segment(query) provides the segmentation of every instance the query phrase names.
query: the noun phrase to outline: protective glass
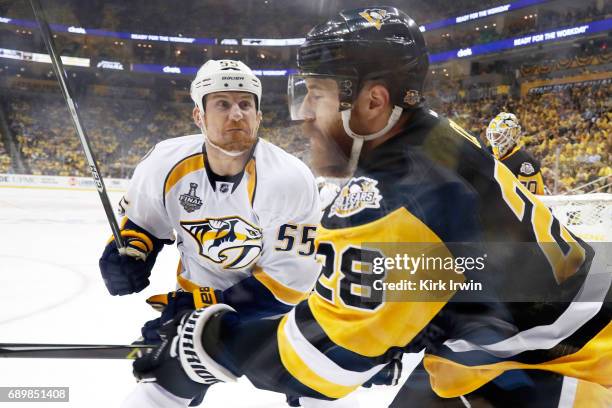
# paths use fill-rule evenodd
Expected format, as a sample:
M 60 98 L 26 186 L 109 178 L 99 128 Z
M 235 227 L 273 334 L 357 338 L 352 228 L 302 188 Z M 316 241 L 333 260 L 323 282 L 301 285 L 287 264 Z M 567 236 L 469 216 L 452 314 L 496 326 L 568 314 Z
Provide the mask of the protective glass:
M 289 76 L 288 85 L 288 100 L 291 119 L 295 121 L 301 121 L 298 144 L 309 147 L 311 169 L 315 174 L 328 177 L 341 178 L 347 176 L 352 140 L 344 132 L 340 114 L 340 110 L 350 108 L 351 104 L 347 102 L 352 95 L 352 88 L 345 86 L 355 83 L 348 79 L 335 76 L 298 74 Z
M 347 77 L 313 74 L 294 74 L 289 76 L 288 83 L 288 98 L 289 110 L 291 119 L 296 121 L 314 119 L 317 111 L 324 107 L 327 109 L 331 103 L 336 103 L 339 109 L 345 109 L 350 108 L 353 95 L 353 88 L 355 83 L 355 79 L 351 77 Z

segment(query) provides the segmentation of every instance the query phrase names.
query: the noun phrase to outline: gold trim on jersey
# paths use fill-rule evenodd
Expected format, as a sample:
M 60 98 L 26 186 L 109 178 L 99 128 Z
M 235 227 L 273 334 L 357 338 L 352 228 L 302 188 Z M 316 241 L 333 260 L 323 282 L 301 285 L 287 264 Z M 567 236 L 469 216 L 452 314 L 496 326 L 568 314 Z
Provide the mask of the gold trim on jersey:
M 278 348 L 281 361 L 283 365 L 291 375 L 304 385 L 322 394 L 331 398 L 342 398 L 359 387 L 359 385 L 351 386 L 344 386 L 327 380 L 316 374 L 302 358 L 297 353 L 287 337 L 285 331 L 288 317 L 286 314 L 282 319 L 278 327 L 277 332 Z
M 508 153 L 504 156 L 502 157 L 501 158 L 496 156 L 496 157 L 498 160 L 504 162 L 502 161 L 506 160 L 520 150 L 523 146 L 523 144 L 519 143 Z
M 285 285 L 273 278 L 260 267 L 256 265 L 253 269 L 253 277 L 259 281 L 263 285 L 272 293 L 277 300 L 290 305 L 295 305 L 308 296 L 310 292 L 301 292 Z
M 254 202 L 255 197 L 257 182 L 257 176 L 255 158 L 251 158 L 245 167 L 245 171 L 248 175 L 248 179 L 247 190 L 250 203 L 252 207 Z
M 178 162 L 170 171 L 166 177 L 164 184 L 164 206 L 165 204 L 165 198 L 169 191 L 185 176 L 190 173 L 204 168 L 204 156 L 201 152 L 187 157 Z
M 502 197 L 519 221 L 530 221 L 537 241 L 551 267 L 555 278 L 558 283 L 563 282 L 577 272 L 587 257 L 584 248 L 580 245 L 563 225 L 559 225 L 559 236 L 564 242 L 559 244 L 553 235 L 552 229 L 554 218 L 550 210 L 527 189 L 512 173 L 508 168 L 499 161 L 495 161 L 494 177 L 500 187 Z M 528 203 L 532 205 L 531 214 L 525 214 Z M 565 253 L 561 247 L 562 244 L 567 246 Z M 531 216 L 529 220 L 525 220 L 527 215 Z
M 537 369 L 551 371 L 590 382 L 596 383 L 608 388 L 612 387 L 612 323 L 610 323 L 576 352 L 544 363 L 530 364 L 513 361 L 505 361 L 491 364 L 474 366 L 466 366 L 445 358 L 433 355 L 426 355 L 424 359 L 424 365 L 429 375 L 432 388 L 439 396 L 446 398 L 456 397 L 470 393 L 508 370 L 519 369 Z
M 576 408 L 593 407 L 612 407 L 612 389 L 609 389 L 599 384 L 591 382 L 579 380 L 577 385 L 572 407 Z
M 394 257 L 398 254 L 405 254 L 408 247 L 413 252 L 420 254 L 427 251 L 435 242 L 436 256 L 452 256 L 440 238 L 423 222 L 404 208 L 400 208 L 375 221 L 356 227 L 330 230 L 320 226 L 316 235 L 317 247 L 321 241 L 333 244 L 336 255 L 332 275 L 319 277 L 327 288 L 333 288 L 333 303 L 325 299 L 317 292 L 308 299 L 310 309 L 316 320 L 331 340 L 340 346 L 364 356 L 373 357 L 381 355 L 391 347 L 403 347 L 420 332 L 442 308 L 454 292 L 450 292 L 439 297 L 439 301 L 409 302 L 396 300 L 384 302 L 373 310 L 366 310 L 346 305 L 340 295 L 340 282 L 343 276 L 340 270 L 341 262 L 338 255 L 356 243 L 367 243 L 367 248 L 378 248 L 386 257 Z M 406 276 L 391 270 L 385 280 L 393 281 Z M 429 272 L 420 269 L 415 276 L 419 278 L 425 278 Z M 387 243 L 382 249 L 371 243 Z M 456 279 L 464 278 L 451 272 Z M 437 275 L 436 278 L 445 276 Z
M 180 287 L 184 290 L 190 292 L 197 290 L 200 286 L 186 278 L 181 275 L 182 269 L 182 262 L 183 261 L 179 260 L 177 268 L 177 281 Z

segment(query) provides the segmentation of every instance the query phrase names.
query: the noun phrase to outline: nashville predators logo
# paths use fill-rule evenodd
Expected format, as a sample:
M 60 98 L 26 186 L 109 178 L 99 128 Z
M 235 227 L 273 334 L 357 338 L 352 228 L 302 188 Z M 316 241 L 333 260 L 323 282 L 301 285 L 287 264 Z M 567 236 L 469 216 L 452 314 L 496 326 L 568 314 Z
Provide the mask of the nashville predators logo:
M 387 13 L 387 10 L 381 9 L 368 9 L 358 14 L 378 30 L 380 30 L 385 20 L 386 20 L 390 17 Z
M 328 217 L 336 216 L 345 218 L 353 215 L 367 208 L 380 208 L 380 201 L 382 197 L 377 187 L 377 181 L 366 177 L 359 177 L 350 180 L 341 190 L 339 194 L 336 198 L 330 210 Z
M 199 254 L 205 258 L 215 263 L 220 264 L 227 269 L 243 269 L 252 264 L 259 256 L 262 250 L 262 230 L 237 216 L 222 217 L 195 221 L 181 221 L 181 227 L 193 237 L 199 245 Z

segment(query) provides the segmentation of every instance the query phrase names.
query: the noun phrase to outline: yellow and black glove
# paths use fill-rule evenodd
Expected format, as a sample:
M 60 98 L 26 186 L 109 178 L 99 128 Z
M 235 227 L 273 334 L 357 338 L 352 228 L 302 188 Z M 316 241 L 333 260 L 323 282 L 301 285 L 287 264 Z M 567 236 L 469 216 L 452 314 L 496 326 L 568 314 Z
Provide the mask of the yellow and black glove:
M 165 242 L 154 237 L 127 219 L 120 233 L 125 243 L 125 250 L 118 251 L 114 237 L 109 240 L 99 261 L 100 270 L 106 286 L 111 295 L 124 295 L 139 292 L 149 285 L 149 278 L 158 253 L 162 249 Z
M 160 317 L 146 322 L 141 330 L 143 343 L 148 344 L 156 344 L 161 341 L 158 331 L 163 324 L 171 320 L 184 311 L 190 311 L 207 307 L 219 303 L 223 303 L 222 298 L 222 292 L 209 287 L 201 287 L 191 292 L 182 291 L 182 290 L 151 296 L 145 301 L 156 310 L 162 313 Z

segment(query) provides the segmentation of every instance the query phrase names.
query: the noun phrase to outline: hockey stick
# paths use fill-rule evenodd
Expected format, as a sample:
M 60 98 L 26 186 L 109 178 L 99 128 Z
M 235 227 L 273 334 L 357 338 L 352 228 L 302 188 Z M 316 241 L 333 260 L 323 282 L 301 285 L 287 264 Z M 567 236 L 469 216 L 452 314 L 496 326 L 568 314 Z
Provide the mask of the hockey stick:
M 141 355 L 149 352 L 156 346 L 148 345 L 109 345 L 65 344 L 39 344 L 17 343 L 0 343 L 0 358 L 59 358 L 82 359 L 136 359 Z
M 78 134 L 95 184 L 101 200 L 118 249 L 121 252 L 125 247 L 120 234 L 120 229 L 113 212 L 102 177 L 100 173 L 90 145 L 89 139 L 82 124 L 79 114 L 77 105 L 72 96 L 67 77 L 62 61 L 53 43 L 51 32 L 44 13 L 41 7 L 39 0 L 30 0 L 31 5 L 36 19 L 40 27 L 43 39 L 50 55 L 53 69 L 55 73 L 72 118 L 73 123 Z

